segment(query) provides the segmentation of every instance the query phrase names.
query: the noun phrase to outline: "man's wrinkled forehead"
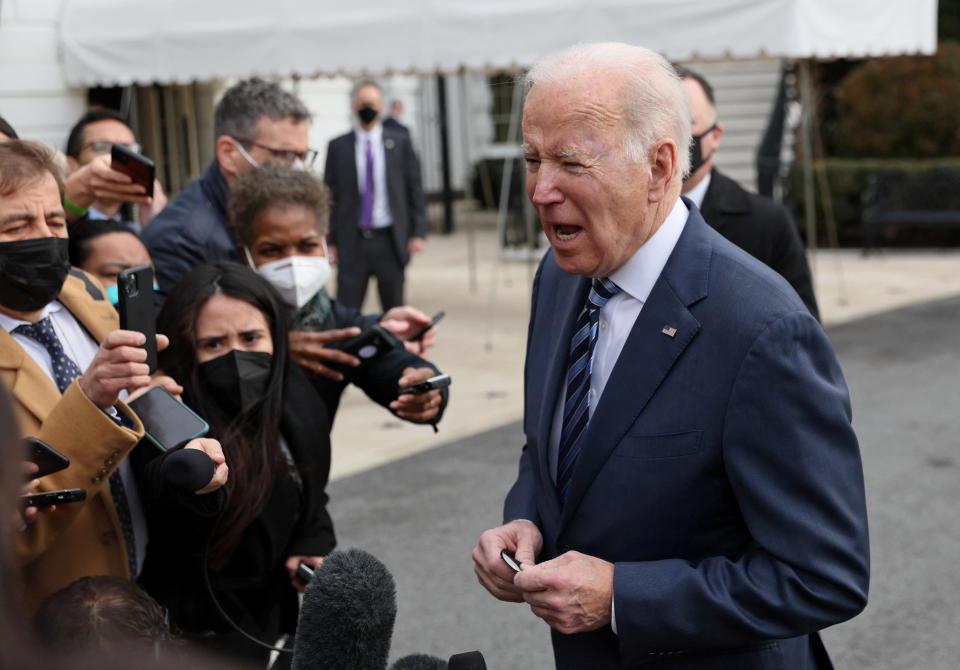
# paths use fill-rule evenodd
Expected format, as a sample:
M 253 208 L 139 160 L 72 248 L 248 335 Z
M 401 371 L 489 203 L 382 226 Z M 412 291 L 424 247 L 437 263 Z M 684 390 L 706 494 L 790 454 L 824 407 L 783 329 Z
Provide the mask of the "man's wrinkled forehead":
M 597 90 L 592 93 L 583 87 L 566 85 L 536 84 L 531 89 L 525 106 L 522 125 L 525 139 L 561 133 L 572 138 L 621 137 L 627 122 L 627 110 L 623 95 L 618 95 L 614 89 Z

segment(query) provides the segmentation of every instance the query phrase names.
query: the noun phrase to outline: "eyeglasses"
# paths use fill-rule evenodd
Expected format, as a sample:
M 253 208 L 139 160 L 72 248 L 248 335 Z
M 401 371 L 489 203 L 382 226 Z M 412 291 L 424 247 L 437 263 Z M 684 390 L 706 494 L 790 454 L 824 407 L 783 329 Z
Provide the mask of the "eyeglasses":
M 111 148 L 114 143 L 109 141 L 102 140 L 100 141 L 93 141 L 84 145 L 84 148 L 89 148 L 98 154 L 106 154 L 111 152 Z M 136 142 L 131 143 L 117 143 L 135 153 L 141 153 L 142 146 Z
M 298 151 L 271 147 L 250 139 L 234 137 L 235 140 L 241 143 L 253 146 L 258 147 L 268 152 L 275 158 L 289 164 L 299 161 L 308 167 L 312 166 L 318 154 L 316 150 L 310 149 L 303 151 Z

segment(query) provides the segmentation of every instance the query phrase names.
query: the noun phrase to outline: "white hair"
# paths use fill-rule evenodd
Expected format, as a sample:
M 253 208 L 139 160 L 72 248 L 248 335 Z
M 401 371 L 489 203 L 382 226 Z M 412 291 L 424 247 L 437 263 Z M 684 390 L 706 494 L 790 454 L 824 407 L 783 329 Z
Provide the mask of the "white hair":
M 648 49 L 623 43 L 609 42 L 578 44 L 560 52 L 546 56 L 533 65 L 524 77 L 523 84 L 526 93 L 537 83 L 557 82 L 579 75 L 613 72 L 622 74 L 626 85 L 627 135 L 626 156 L 638 163 L 649 162 L 649 151 L 657 140 L 666 137 L 674 140 L 678 148 L 677 167 L 682 176 L 688 175 L 690 164 L 691 120 L 687 101 L 678 76 L 672 65 L 661 55 Z

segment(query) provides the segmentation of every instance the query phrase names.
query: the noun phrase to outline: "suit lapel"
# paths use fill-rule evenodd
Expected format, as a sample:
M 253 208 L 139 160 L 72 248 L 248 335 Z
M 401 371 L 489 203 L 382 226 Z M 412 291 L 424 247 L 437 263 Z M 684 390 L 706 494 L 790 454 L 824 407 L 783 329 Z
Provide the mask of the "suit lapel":
M 52 380 L 13 338 L 9 333 L 0 328 L 0 369 L 8 370 L 12 377 L 11 392 L 20 404 L 34 415 L 41 424 L 59 400 L 61 394 Z M 96 341 L 100 342 L 111 331 L 116 329 L 118 325 L 116 312 L 107 300 L 93 301 L 88 294 L 83 280 L 69 275 L 64 284 L 58 299 L 74 316 Z
M 701 325 L 689 310 L 689 306 L 706 296 L 711 249 L 705 223 L 691 202 L 686 201 L 691 210 L 683 232 L 672 254 L 641 311 L 622 350 L 584 435 L 583 447 L 577 462 L 561 520 L 561 527 L 572 517 L 584 495 L 616 447 L 645 408 L 682 353 L 698 334 Z M 664 334 L 664 329 L 676 329 L 673 335 Z
M 558 395 L 562 387 L 568 362 L 570 342 L 574 325 L 580 311 L 583 307 L 590 284 L 590 279 L 564 274 L 555 294 L 553 331 L 559 335 L 550 340 L 551 351 L 546 359 L 548 367 L 545 377 L 544 395 L 540 407 L 540 415 L 537 420 L 537 431 L 544 443 L 538 451 L 540 459 L 541 485 L 546 489 L 548 499 L 557 499 L 556 490 L 549 458 L 549 446 L 555 438 L 552 434 L 554 416 L 557 408 Z
M 38 424 L 42 424 L 52 407 L 58 402 L 60 394 L 53 382 L 10 334 L 4 329 L 0 328 L 0 367 L 10 375 L 10 391 L 16 401 L 36 418 Z

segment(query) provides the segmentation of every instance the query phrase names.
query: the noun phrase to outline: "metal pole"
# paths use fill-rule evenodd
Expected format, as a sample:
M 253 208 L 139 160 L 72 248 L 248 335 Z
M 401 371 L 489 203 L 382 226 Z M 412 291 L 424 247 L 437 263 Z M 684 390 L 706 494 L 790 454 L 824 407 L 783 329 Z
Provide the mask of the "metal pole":
M 442 198 L 444 215 L 442 231 L 446 234 L 452 233 L 454 227 L 453 206 L 453 198 L 451 186 L 449 141 L 448 133 L 446 85 L 445 75 L 438 73 L 437 78 L 438 109 L 441 152 Z
M 808 61 L 804 59 L 799 62 L 801 104 L 803 109 L 801 130 L 803 151 L 804 197 L 805 207 L 805 224 L 807 240 L 807 249 L 810 257 L 812 273 L 816 274 L 816 268 L 814 262 L 817 245 L 816 232 L 816 220 L 813 163 L 812 128 L 813 94 Z
M 463 163 L 466 168 L 465 174 L 469 174 L 469 168 L 471 164 L 471 149 L 470 134 L 471 110 L 469 104 L 469 81 L 462 69 L 458 77 L 460 92 L 461 130 L 460 134 L 463 154 Z M 476 243 L 474 227 L 476 223 L 476 215 L 465 220 L 466 228 L 468 276 L 469 293 L 476 295 L 478 288 Z

